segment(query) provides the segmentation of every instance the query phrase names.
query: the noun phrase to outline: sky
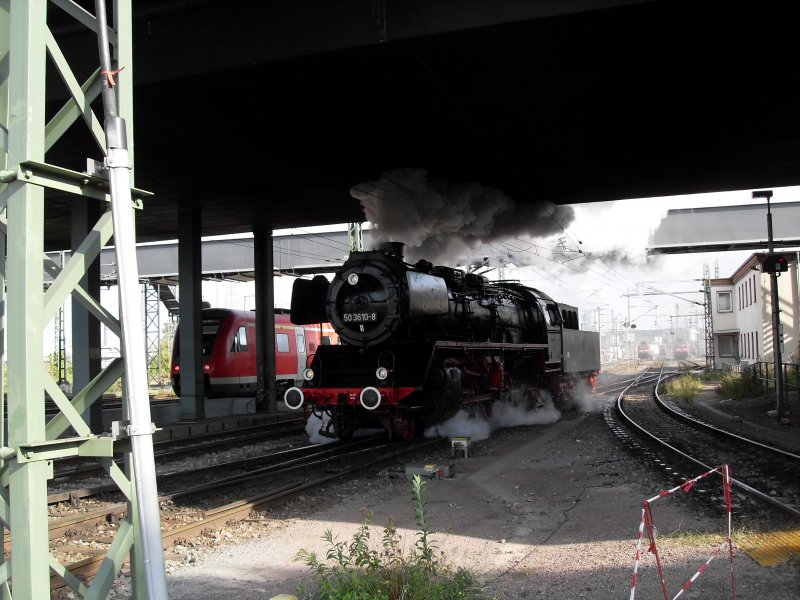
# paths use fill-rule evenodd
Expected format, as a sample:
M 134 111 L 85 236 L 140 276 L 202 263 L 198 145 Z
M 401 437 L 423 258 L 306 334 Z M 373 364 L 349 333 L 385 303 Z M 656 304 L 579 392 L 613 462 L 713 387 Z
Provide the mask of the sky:
M 744 191 L 654 198 L 576 205 L 574 221 L 567 228 L 567 244 L 581 248 L 588 258 L 579 258 L 556 267 L 555 273 L 565 273 L 562 284 L 550 289 L 554 298 L 566 292 L 581 309 L 600 309 L 602 326 L 608 326 L 611 310 L 618 317 L 628 320 L 628 302 L 630 302 L 630 318 L 639 329 L 664 328 L 671 315 L 702 312 L 702 307 L 692 302 L 702 302 L 701 290 L 704 265 L 708 265 L 710 276 L 729 277 L 751 255 L 752 251 L 740 251 L 663 255 L 647 255 L 653 232 L 669 209 L 729 206 L 753 203 L 751 190 Z M 773 188 L 772 204 L 800 200 L 800 187 L 787 188 Z M 767 230 L 766 210 L 764 216 L 764 238 Z M 582 262 L 587 266 L 583 272 L 578 272 Z M 640 296 L 626 296 L 633 293 L 648 293 Z M 660 291 L 676 294 L 655 295 Z

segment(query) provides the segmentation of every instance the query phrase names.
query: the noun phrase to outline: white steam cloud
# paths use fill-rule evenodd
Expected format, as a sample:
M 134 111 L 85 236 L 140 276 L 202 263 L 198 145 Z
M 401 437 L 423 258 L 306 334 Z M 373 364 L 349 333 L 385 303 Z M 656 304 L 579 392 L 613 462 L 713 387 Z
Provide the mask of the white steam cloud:
M 321 435 L 320 432 L 330 421 L 330 415 L 326 412 L 322 412 L 322 420 L 312 413 L 306 421 L 305 430 L 309 438 L 309 444 L 325 444 L 337 441 L 337 438 L 333 438 Z M 365 428 L 354 431 L 353 437 L 363 437 L 373 435 L 377 433 L 381 433 L 385 430 L 376 428 Z
M 572 395 L 576 408 L 582 412 L 591 413 L 600 412 L 604 407 L 605 401 L 602 395 L 596 394 L 591 391 L 588 384 L 584 381 L 579 381 L 575 386 L 573 390 Z
M 543 392 L 536 407 L 532 408 L 515 399 L 512 392 L 512 400 L 496 402 L 492 404 L 491 414 L 488 419 L 480 416 L 471 416 L 463 409 L 449 419 L 427 428 L 424 433 L 426 438 L 441 437 L 470 437 L 473 442 L 489 438 L 492 432 L 498 429 L 523 425 L 548 424 L 557 422 L 562 415 L 555 407 L 550 396 Z
M 371 234 L 376 241 L 395 241 L 405 243 L 408 260 L 424 258 L 438 264 L 451 264 L 454 259 L 472 262 L 476 247 L 519 236 L 542 237 L 563 231 L 573 220 L 574 212 L 571 206 L 557 206 L 549 202 L 535 201 L 519 202 L 499 190 L 474 182 L 451 182 L 442 178 L 429 176 L 427 170 L 407 168 L 383 173 L 378 180 L 360 183 L 351 188 L 350 194 L 361 202 L 366 218 L 374 225 Z
M 305 430 L 309 437 L 309 443 L 314 444 L 325 444 L 335 441 L 335 439 L 320 435 L 320 430 L 329 423 L 330 418 L 327 413 L 323 413 L 323 418 L 321 419 L 313 414 L 310 415 L 306 422 Z
M 449 419 L 425 429 L 424 435 L 428 438 L 441 437 L 470 437 L 472 442 L 488 439 L 493 431 L 504 428 L 527 425 L 552 424 L 561 419 L 561 412 L 555 407 L 550 395 L 545 390 L 527 390 L 523 387 L 512 390 L 509 400 L 492 403 L 491 414 L 488 418 L 477 416 L 471 416 L 463 409 Z M 575 386 L 572 395 L 575 409 L 588 413 L 595 413 L 603 409 L 603 401 L 601 397 L 593 394 L 586 383 L 580 383 Z

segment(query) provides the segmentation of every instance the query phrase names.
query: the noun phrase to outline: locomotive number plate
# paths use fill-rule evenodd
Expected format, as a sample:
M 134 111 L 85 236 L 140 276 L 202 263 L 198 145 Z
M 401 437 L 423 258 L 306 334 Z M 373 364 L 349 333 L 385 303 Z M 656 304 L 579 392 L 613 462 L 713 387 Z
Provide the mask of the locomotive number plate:
M 344 322 L 377 322 L 378 318 L 376 312 L 371 312 L 369 313 L 344 313 L 343 318 Z

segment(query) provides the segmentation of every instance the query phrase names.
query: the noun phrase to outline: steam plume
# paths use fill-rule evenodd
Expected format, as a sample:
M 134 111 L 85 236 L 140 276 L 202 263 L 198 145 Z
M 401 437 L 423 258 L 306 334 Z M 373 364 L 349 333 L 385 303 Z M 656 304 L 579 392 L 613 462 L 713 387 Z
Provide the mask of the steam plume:
M 540 201 L 518 202 L 501 191 L 475 182 L 451 182 L 441 178 L 429 176 L 427 170 L 407 168 L 383 173 L 378 180 L 360 183 L 351 188 L 350 194 L 360 201 L 367 219 L 373 224 L 372 235 L 376 241 L 397 241 L 406 243 L 406 254 L 409 260 L 424 258 L 435 263 L 450 263 L 455 258 L 471 257 L 476 247 L 520 235 L 538 237 L 547 236 L 561 231 L 571 223 L 574 217 L 573 208 Z
M 561 414 L 555 407 L 549 394 L 543 390 L 536 390 L 541 404 L 536 408 L 523 402 L 524 391 L 518 390 L 519 394 L 512 394 L 511 400 L 495 402 L 492 406 L 492 412 L 488 420 L 480 416 L 471 417 L 462 409 L 448 420 L 426 428 L 424 434 L 426 438 L 441 437 L 452 437 L 469 436 L 473 442 L 489 438 L 492 432 L 498 429 L 517 426 L 555 423 L 561 418 Z

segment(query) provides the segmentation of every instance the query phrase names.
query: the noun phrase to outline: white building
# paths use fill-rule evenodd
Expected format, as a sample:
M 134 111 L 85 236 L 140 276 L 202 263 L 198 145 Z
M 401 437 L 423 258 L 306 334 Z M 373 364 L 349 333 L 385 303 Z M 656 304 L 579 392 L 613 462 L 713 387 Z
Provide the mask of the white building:
M 774 356 L 771 290 L 771 278 L 769 273 L 763 273 L 761 269 L 766 253 L 752 254 L 729 278 L 711 279 L 712 328 L 716 363 L 718 368 L 727 365 L 736 365 L 741 362 L 772 361 Z M 787 259 L 788 270 L 777 277 L 782 342 L 781 351 L 783 363 L 798 355 L 798 339 L 800 335 L 800 314 L 798 299 L 800 295 L 800 281 L 798 277 L 798 253 L 777 253 Z

